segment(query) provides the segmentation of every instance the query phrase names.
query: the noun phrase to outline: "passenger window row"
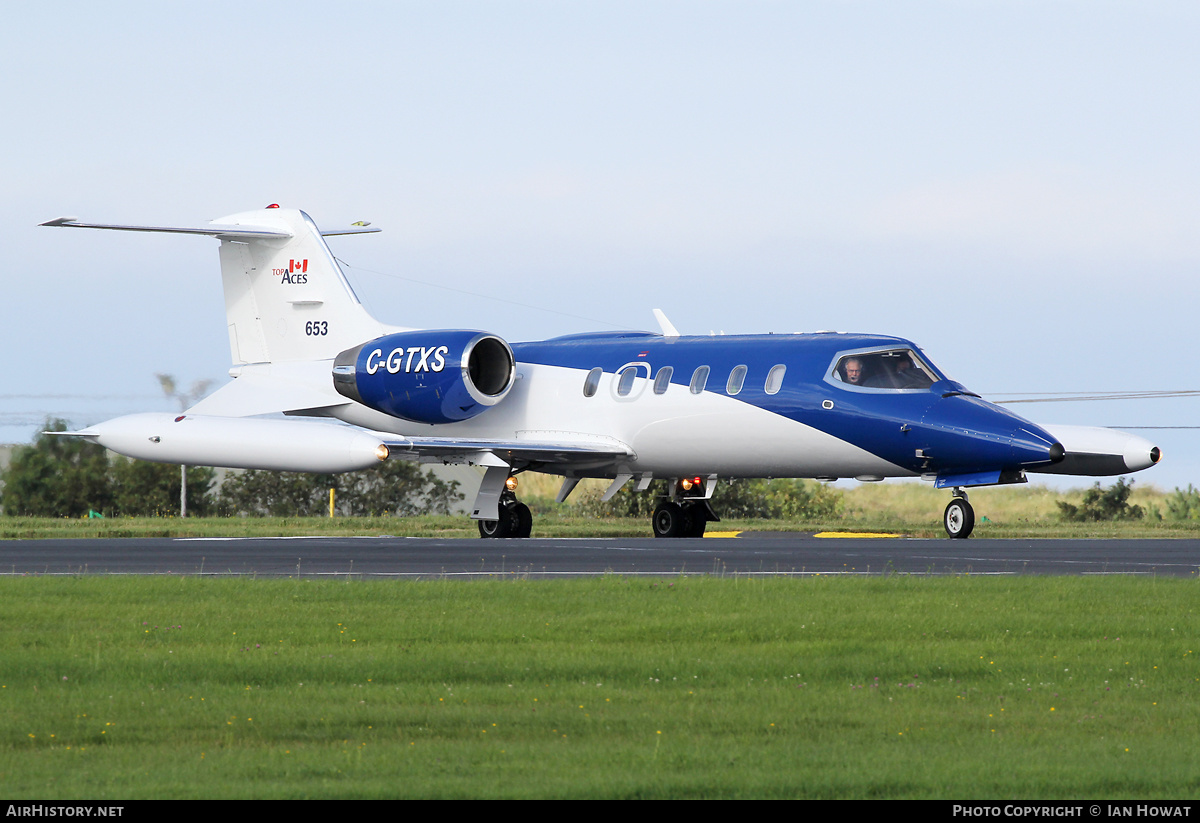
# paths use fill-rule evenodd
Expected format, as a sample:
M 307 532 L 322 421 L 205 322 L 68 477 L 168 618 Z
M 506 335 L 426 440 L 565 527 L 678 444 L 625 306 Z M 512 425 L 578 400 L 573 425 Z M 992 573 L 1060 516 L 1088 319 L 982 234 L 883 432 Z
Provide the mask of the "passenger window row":
M 616 392 L 618 396 L 625 397 L 630 395 L 640 371 L 645 367 L 648 378 L 650 368 L 645 364 L 628 365 L 618 372 Z M 786 370 L 784 363 L 771 367 L 764 384 L 764 392 L 769 395 L 777 394 L 781 390 Z M 737 395 L 742 391 L 748 371 L 746 364 L 733 367 L 726 384 L 726 393 L 731 396 Z M 698 395 L 705 390 L 711 370 L 709 366 L 703 365 L 696 368 L 692 375 L 689 386 L 690 393 Z M 670 385 L 674 369 L 670 366 L 662 366 L 655 376 L 653 383 L 653 393 L 659 395 L 664 394 Z M 592 397 L 596 394 L 603 371 L 599 366 L 589 371 L 584 382 L 583 391 L 584 397 Z

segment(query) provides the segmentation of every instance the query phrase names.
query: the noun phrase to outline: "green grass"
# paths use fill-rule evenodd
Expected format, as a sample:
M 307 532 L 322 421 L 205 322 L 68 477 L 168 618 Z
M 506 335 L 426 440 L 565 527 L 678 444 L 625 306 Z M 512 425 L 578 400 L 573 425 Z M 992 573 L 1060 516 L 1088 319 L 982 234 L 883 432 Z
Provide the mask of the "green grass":
M 1195 581 L 1139 578 L 722 578 L 390 582 L 173 578 L 5 578 L 0 584 L 0 783 L 9 798 L 433 797 L 1194 798 L 1200 791 L 1200 670 Z
M 340 536 L 358 535 L 403 536 L 475 540 L 479 537 L 475 524 L 464 517 L 428 517 L 406 518 L 186 518 L 117 518 L 101 520 L 0 517 L 0 539 L 246 537 L 317 535 Z M 1084 523 L 991 521 L 977 524 L 972 538 L 1200 538 L 1200 521 L 1147 521 Z M 762 520 L 729 520 L 709 524 L 708 532 L 777 531 L 821 532 L 825 531 L 898 533 L 913 537 L 945 538 L 939 520 L 917 522 L 885 512 L 854 519 L 840 518 L 806 521 Z M 652 537 L 647 518 L 591 518 L 567 516 L 550 516 L 536 518 L 532 537 Z
M 370 534 L 477 539 L 476 524 L 462 516 L 425 516 L 421 517 L 307 518 L 116 518 L 85 520 L 56 518 L 0 517 L 0 539 L 171 537 L 244 537 L 289 535 L 355 535 Z M 1020 538 L 1191 538 L 1200 537 L 1200 520 L 1166 520 L 1155 516 L 1165 512 L 1168 495 L 1152 486 L 1136 486 L 1131 501 L 1149 513 L 1145 520 L 1101 523 L 1070 523 L 1060 520 L 1056 501 L 1081 502 L 1085 489 L 1061 493 L 1036 484 L 1005 487 L 972 489 L 969 496 L 978 516 L 974 537 Z M 944 537 L 940 516 L 951 494 L 916 481 L 860 485 L 843 493 L 843 508 L 839 516 L 813 521 L 728 520 L 709 525 L 711 531 L 773 530 L 778 531 L 884 531 L 920 537 Z M 531 474 L 522 480 L 521 494 L 536 510 L 533 537 L 651 537 L 649 518 L 601 518 L 580 516 L 571 506 L 552 503 L 558 478 Z M 575 496 L 597 495 L 607 484 L 600 481 L 584 481 Z

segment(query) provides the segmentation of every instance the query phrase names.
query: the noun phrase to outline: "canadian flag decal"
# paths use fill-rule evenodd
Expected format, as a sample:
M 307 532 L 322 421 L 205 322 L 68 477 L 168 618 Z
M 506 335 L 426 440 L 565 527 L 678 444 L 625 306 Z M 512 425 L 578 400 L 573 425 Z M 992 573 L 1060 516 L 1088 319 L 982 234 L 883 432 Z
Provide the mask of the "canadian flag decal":
M 307 272 L 308 259 L 299 260 L 299 261 L 293 259 L 289 261 L 289 273 L 302 272 Z

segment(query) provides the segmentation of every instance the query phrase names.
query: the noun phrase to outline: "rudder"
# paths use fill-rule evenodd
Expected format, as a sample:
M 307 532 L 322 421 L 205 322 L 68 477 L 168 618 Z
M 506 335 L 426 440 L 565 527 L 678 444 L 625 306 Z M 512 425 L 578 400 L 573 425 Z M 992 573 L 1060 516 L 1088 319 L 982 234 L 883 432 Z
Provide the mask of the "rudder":
M 364 309 L 311 217 L 299 210 L 269 209 L 229 216 L 213 223 L 243 227 L 250 226 L 286 230 L 288 237 L 222 237 L 220 257 L 232 362 L 238 364 L 332 359 L 338 352 L 389 331 Z

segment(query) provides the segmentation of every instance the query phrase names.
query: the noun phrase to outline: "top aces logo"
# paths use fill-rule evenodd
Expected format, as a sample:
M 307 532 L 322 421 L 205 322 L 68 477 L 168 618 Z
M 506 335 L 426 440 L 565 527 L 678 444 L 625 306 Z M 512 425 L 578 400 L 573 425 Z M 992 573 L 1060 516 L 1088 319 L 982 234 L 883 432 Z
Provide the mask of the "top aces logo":
M 272 268 L 272 275 L 281 277 L 281 283 L 296 284 L 303 284 L 307 283 L 307 275 L 308 259 L 290 259 L 287 268 Z

